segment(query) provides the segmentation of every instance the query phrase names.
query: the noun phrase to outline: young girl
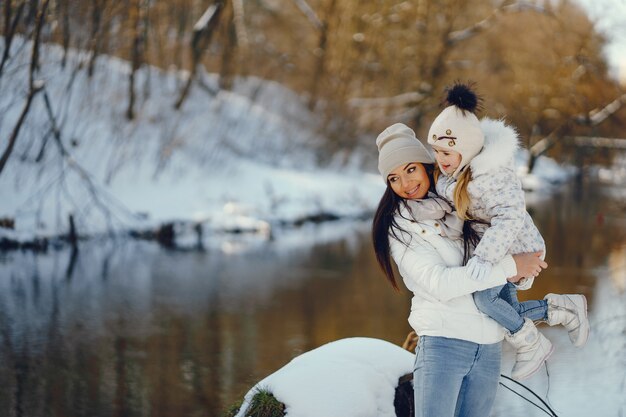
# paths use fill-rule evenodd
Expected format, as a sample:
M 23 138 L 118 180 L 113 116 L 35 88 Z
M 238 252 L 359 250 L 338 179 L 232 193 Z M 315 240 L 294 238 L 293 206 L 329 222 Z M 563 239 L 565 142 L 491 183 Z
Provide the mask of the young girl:
M 477 244 L 470 259 L 466 250 L 466 264 L 472 277 L 480 282 L 488 275 L 492 267 L 507 254 L 538 251 L 545 253 L 545 243 L 525 208 L 524 192 L 514 171 L 513 158 L 518 145 L 517 133 L 501 121 L 486 119 L 479 121 L 475 114 L 479 99 L 469 86 L 457 83 L 448 92 L 447 99 L 449 106 L 440 113 L 429 130 L 428 141 L 434 150 L 440 172 L 436 181 L 436 192 L 456 207 L 457 215 L 463 220 L 470 221 L 476 234 L 474 240 Z M 492 318 L 509 331 L 504 337 L 517 349 L 515 364 L 511 373 L 514 379 L 528 378 L 538 370 L 553 351 L 552 345 L 536 328 L 532 320 L 545 320 L 550 325 L 564 325 L 573 344 L 578 347 L 584 345 L 588 337 L 587 301 L 583 295 L 565 295 L 549 294 L 542 300 L 517 302 L 516 288 L 528 289 L 540 271 L 538 268 L 531 276 L 525 278 L 516 285 L 510 283 L 474 293 L 474 300 L 478 309 Z

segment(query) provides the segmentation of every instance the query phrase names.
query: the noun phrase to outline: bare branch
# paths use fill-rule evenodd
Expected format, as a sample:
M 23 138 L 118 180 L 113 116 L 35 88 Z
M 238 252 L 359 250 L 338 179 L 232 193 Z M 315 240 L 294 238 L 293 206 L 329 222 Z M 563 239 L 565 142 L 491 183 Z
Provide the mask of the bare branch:
M 561 133 L 569 123 L 564 123 L 556 128 L 546 136 L 530 147 L 529 151 L 532 159 L 541 155 L 551 148 L 556 143 L 559 138 Z
M 236 34 L 239 47 L 243 49 L 247 49 L 249 43 L 247 34 L 246 32 L 244 16 L 244 7 L 243 0 L 232 0 L 233 10 L 233 20 L 235 27 Z
M 576 136 L 567 138 L 573 141 L 575 145 L 583 147 L 601 148 L 620 149 L 626 150 L 626 139 L 616 138 L 596 137 L 592 137 Z
M 63 160 L 68 164 L 69 168 L 73 169 L 83 181 L 92 198 L 93 203 L 106 217 L 110 229 L 112 229 L 112 223 L 111 219 L 114 214 L 112 207 L 130 217 L 134 217 L 134 214 L 126 207 L 112 196 L 104 189 L 98 186 L 94 181 L 91 174 L 74 159 L 63 143 L 60 128 L 53 110 L 47 91 L 44 88 L 44 100 L 46 109 L 51 125 L 51 131 L 60 154 Z M 65 174 L 64 175 L 60 178 L 64 178 Z
M 36 26 L 33 37 L 33 47 L 31 56 L 31 60 L 29 68 L 29 92 L 24 106 L 16 124 L 9 138 L 9 142 L 7 147 L 0 158 L 0 175 L 12 153 L 20 131 L 24 121 L 30 109 L 33 100 L 36 94 L 40 92 L 43 87 L 43 83 L 35 79 L 35 75 L 39 68 L 39 57 L 40 35 L 49 2 L 49 0 L 44 0 L 37 16 Z
M 45 0 L 42 5 L 37 17 L 37 21 L 33 39 L 33 49 L 31 59 L 29 77 L 29 86 L 32 91 L 35 87 L 36 82 L 34 78 L 36 73 L 39 69 L 39 56 L 40 36 L 48 6 L 49 4 L 49 0 Z
M 206 11 L 196 23 L 193 28 L 193 35 L 191 43 L 192 55 L 192 64 L 190 73 L 177 101 L 174 106 L 176 110 L 180 109 L 188 94 L 197 71 L 197 67 L 199 63 L 203 53 L 210 41 L 213 33 L 219 22 L 220 16 L 224 7 L 223 2 L 219 1 L 208 7 Z
M 4 47 L 5 47 L 0 65 L 0 77 L 2 74 L 4 66 L 8 60 L 10 52 L 12 41 L 17 29 L 17 25 L 22 15 L 24 9 L 25 3 L 21 3 L 18 7 L 14 17 L 11 21 L 12 13 L 12 7 L 10 1 L 5 1 L 5 14 Z
M 411 92 L 405 93 L 393 97 L 375 98 L 353 98 L 348 100 L 348 104 L 352 107 L 357 108 L 386 107 L 399 107 L 412 106 L 423 101 L 423 100 L 429 96 L 418 92 Z
M 217 3 L 209 6 L 205 11 L 198 21 L 194 24 L 193 31 L 196 37 L 199 32 L 207 31 L 211 22 L 215 17 L 218 10 L 221 8 L 222 4 L 221 3 Z
M 297 6 L 303 13 L 313 25 L 316 29 L 321 30 L 323 29 L 324 25 L 315 12 L 309 5 L 306 0 L 293 0 Z
M 610 116 L 620 109 L 624 103 L 626 105 L 626 93 L 625 93 L 601 109 L 595 109 L 591 111 L 586 115 L 580 115 L 576 116 L 576 121 L 580 124 L 594 126 L 596 126 L 603 122 Z
M 548 15 L 550 13 L 544 8 L 535 4 L 529 3 L 525 1 L 521 1 L 512 4 L 496 8 L 490 16 L 478 22 L 471 26 L 461 30 L 452 32 L 448 36 L 447 43 L 451 45 L 464 41 L 493 26 L 495 22 L 502 13 L 515 13 L 527 11 L 535 11 L 535 12 Z
M 25 119 L 29 111 L 33 99 L 37 93 L 41 91 L 43 84 L 35 83 L 33 87 L 30 91 L 23 109 L 17 122 L 9 139 L 9 143 L 2 156 L 0 159 L 0 174 L 1 174 L 12 152 L 22 126 Z
M 531 172 L 536 158 L 544 153 L 557 143 L 562 133 L 574 123 L 587 126 L 596 126 L 608 119 L 608 117 L 620 109 L 623 104 L 626 103 L 626 94 L 623 94 L 600 110 L 595 109 L 584 115 L 577 115 L 567 120 L 555 129 L 548 135 L 540 140 L 532 146 L 530 148 L 529 172 Z

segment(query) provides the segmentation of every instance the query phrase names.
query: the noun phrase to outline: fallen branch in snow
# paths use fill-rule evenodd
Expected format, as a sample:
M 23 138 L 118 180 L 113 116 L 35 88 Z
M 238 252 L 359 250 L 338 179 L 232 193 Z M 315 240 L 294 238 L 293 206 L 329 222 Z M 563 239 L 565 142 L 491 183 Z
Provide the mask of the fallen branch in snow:
M 42 88 L 44 101 L 46 110 L 51 126 L 51 134 L 62 158 L 69 168 L 75 171 L 83 181 L 88 191 L 92 198 L 91 202 L 102 212 L 106 219 L 111 231 L 113 228 L 112 223 L 115 216 L 114 212 L 111 207 L 115 207 L 116 210 L 123 212 L 130 217 L 134 217 L 134 214 L 122 204 L 109 195 L 106 190 L 96 185 L 92 179 L 92 175 L 74 159 L 63 143 L 60 128 L 53 110 L 50 98 L 45 88 Z M 59 177 L 58 181 L 64 181 L 65 173 Z M 74 237 L 73 242 L 77 241 Z

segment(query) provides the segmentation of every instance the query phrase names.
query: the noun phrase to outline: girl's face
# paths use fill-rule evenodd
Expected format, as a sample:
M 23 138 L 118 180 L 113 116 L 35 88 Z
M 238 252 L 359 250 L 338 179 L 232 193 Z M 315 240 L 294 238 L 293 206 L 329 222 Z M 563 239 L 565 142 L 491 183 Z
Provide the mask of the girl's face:
M 435 158 L 440 168 L 444 173 L 448 175 L 453 174 L 461 163 L 461 155 L 460 153 L 436 146 L 432 146 L 435 153 Z
M 421 163 L 415 162 L 399 166 L 390 172 L 387 178 L 392 189 L 399 197 L 406 199 L 421 199 L 425 197 L 430 187 L 430 180 L 424 167 Z

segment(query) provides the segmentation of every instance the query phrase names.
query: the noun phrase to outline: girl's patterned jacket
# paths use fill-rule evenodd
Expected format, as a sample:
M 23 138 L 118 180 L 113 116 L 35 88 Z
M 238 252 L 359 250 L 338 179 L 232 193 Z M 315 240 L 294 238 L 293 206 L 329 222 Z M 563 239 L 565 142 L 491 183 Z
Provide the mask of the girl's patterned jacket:
M 515 172 L 514 156 L 519 144 L 518 135 L 512 127 L 505 125 L 503 121 L 485 118 L 480 121 L 485 137 L 484 148 L 469 164 L 472 172 L 472 177 L 467 187 L 470 200 L 468 215 L 484 224 L 477 223 L 476 229 L 482 236 L 468 264 L 473 279 L 483 280 L 488 274 L 492 266 L 500 261 L 507 254 L 515 254 L 527 252 L 543 251 L 545 257 L 545 242 L 526 209 L 524 195 L 520 181 Z M 440 175 L 436 185 L 437 193 L 452 204 L 456 180 L 446 175 Z M 528 277 L 519 283 L 519 289 L 529 289 L 534 278 Z

